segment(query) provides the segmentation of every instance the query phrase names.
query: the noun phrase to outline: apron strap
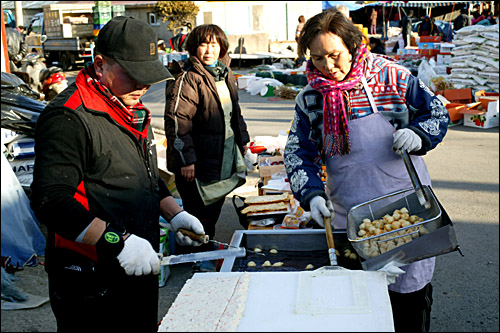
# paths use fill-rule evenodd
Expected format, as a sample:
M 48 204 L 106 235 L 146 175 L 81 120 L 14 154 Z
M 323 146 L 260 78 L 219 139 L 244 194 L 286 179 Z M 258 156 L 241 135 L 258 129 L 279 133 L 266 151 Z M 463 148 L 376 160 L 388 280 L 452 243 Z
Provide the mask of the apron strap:
M 361 78 L 361 81 L 364 87 L 364 89 L 368 98 L 372 109 L 374 113 L 378 113 L 378 110 L 374 101 L 373 97 L 371 93 L 365 77 L 364 78 L 364 74 Z

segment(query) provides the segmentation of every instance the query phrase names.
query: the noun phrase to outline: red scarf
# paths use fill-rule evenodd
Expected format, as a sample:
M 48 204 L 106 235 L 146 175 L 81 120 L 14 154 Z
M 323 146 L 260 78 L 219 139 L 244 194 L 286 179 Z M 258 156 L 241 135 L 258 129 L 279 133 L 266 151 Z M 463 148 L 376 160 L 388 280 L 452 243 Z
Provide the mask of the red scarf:
M 309 83 L 312 88 L 320 92 L 324 96 L 323 125 L 324 129 L 323 134 L 323 151 L 329 158 L 336 154 L 341 156 L 350 152 L 350 149 L 347 107 L 344 102 L 343 93 L 353 88 L 360 80 L 364 72 L 364 62 L 368 54 L 367 46 L 363 42 L 359 49 L 351 70 L 343 81 L 337 82 L 324 76 L 319 70 L 314 67 L 311 60 L 308 61 L 306 68 L 306 75 Z
M 108 113 L 115 121 L 126 128 L 139 139 L 143 139 L 147 138 L 148 130 L 151 119 L 150 111 L 140 102 L 132 106 L 125 106 L 108 88 L 103 85 L 97 77 L 93 65 L 90 65 L 81 70 L 78 74 L 75 81 L 83 103 L 87 108 Z

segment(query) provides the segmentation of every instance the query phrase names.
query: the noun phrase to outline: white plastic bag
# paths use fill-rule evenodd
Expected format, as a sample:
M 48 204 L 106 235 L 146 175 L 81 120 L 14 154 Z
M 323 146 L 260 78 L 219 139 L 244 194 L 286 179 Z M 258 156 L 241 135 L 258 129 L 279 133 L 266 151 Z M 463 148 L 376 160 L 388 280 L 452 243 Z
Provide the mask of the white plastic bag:
M 283 83 L 277 80 L 269 78 L 263 78 L 265 79 L 256 80 L 252 82 L 249 83 L 247 88 L 245 89 L 252 95 L 256 95 L 260 93 L 268 86 L 279 86 L 283 85 Z
M 430 87 L 431 83 L 431 79 L 437 75 L 427 60 L 428 59 L 423 59 L 418 68 L 418 73 L 417 77 L 427 86 Z
M 255 170 L 258 163 L 258 155 L 251 152 L 249 148 L 247 151 L 247 152 L 244 157 L 248 172 L 252 172 Z

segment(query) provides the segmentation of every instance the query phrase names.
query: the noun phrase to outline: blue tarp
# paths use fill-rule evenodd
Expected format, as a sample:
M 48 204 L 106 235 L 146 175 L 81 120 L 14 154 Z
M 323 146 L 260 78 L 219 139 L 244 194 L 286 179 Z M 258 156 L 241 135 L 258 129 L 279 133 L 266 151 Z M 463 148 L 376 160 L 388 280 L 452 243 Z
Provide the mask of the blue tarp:
M 1 240 L 1 257 L 11 257 L 10 265 L 21 267 L 35 265 L 37 261 L 35 256 L 44 255 L 45 251 L 46 240 L 40 229 L 34 214 L 29 205 L 29 200 L 20 183 L 5 156 L 1 154 Z
M 439 32 L 444 34 L 444 37 L 442 38 L 442 42 L 451 42 L 453 38 L 453 30 L 452 26 L 453 25 L 448 22 L 439 20 L 435 20 L 434 23 L 438 29 Z M 422 22 L 417 22 L 413 24 L 412 31 L 414 32 L 418 32 L 418 27 L 421 23 Z
M 335 6 L 343 4 L 344 5 L 350 10 L 348 11 L 355 11 L 360 9 L 364 7 L 363 1 L 356 1 L 358 2 L 352 1 L 322 1 L 322 9 L 325 10 L 332 8 L 336 7 Z M 363 3 L 361 4 L 357 3 L 359 2 Z

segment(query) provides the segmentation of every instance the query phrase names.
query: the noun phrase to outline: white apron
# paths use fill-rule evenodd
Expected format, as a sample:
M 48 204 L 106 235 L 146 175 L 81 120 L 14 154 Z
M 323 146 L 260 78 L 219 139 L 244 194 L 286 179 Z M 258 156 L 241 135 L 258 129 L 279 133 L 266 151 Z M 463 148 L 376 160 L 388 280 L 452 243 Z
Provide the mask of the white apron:
M 333 227 L 339 229 L 347 229 L 347 214 L 350 208 L 356 205 L 380 196 L 413 186 L 402 158 L 392 150 L 394 128 L 384 116 L 378 112 L 371 93 L 364 77 L 362 77 L 362 82 L 374 113 L 367 116 L 349 121 L 350 154 L 342 156 L 335 155 L 331 158 L 326 158 L 327 184 L 327 193 L 333 204 L 335 211 L 335 216 L 332 222 Z M 401 267 L 406 273 L 399 276 L 393 284 L 389 285 L 390 290 L 402 293 L 407 293 L 419 290 L 432 280 L 435 258 L 432 257 Z M 419 156 L 411 156 L 412 161 L 423 185 L 431 185 L 430 177 L 423 159 Z

